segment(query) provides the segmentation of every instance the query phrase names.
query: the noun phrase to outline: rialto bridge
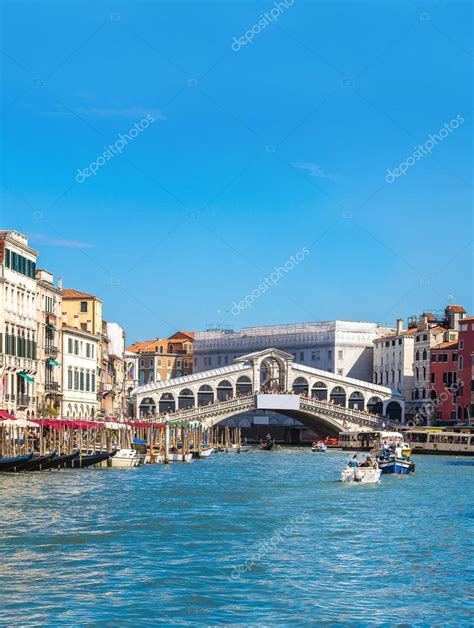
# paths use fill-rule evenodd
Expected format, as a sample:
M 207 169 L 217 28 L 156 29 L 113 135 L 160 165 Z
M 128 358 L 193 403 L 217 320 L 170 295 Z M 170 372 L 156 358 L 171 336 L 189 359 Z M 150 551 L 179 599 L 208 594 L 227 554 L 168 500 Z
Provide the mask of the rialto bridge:
M 383 425 L 400 421 L 403 414 L 403 401 L 399 393 L 389 388 L 363 381 L 337 375 L 294 362 L 294 356 L 276 349 L 269 349 L 237 358 L 232 365 L 141 386 L 134 389 L 133 394 L 136 404 L 137 414 L 143 417 L 165 415 L 168 421 L 199 421 L 207 428 L 235 415 L 254 410 L 265 410 L 279 413 L 295 419 L 309 427 L 324 428 L 325 432 L 335 434 L 342 431 L 374 429 Z

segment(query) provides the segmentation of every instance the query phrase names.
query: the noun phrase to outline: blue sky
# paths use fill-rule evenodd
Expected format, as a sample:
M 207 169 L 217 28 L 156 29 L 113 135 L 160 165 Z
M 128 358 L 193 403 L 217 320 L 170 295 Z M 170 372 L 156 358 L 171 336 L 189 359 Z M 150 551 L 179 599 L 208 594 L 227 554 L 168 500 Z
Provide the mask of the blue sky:
M 441 308 L 451 300 L 473 310 L 472 139 L 472 13 L 469 2 L 441 1 L 353 2 L 288 0 L 287 6 L 274 11 L 272 22 L 263 15 L 275 8 L 275 2 L 3 2 L 1 226 L 27 233 L 40 254 L 39 264 L 64 277 L 64 285 L 101 296 L 106 318 L 124 325 L 129 341 L 168 335 L 179 329 L 204 329 L 208 323 L 234 327 L 337 318 L 389 322 L 429 308 Z M 149 114 L 153 121 L 78 183 L 78 175 Z M 310 253 L 263 291 L 257 286 L 305 247 Z M 416 161 L 411 155 L 455 118 L 459 122 Z M 386 177 L 404 162 L 406 172 L 388 183 Z M 233 51 L 232 43 L 247 34 L 247 43 Z M 234 307 L 254 291 L 248 308 Z

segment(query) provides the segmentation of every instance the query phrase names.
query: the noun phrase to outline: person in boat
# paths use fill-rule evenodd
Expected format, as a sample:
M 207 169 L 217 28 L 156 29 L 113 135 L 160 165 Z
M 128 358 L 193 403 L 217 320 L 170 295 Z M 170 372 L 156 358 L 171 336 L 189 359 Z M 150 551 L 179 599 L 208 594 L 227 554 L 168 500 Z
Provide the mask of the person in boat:
M 402 454 L 403 448 L 402 450 L 402 445 L 400 442 L 396 444 L 395 451 L 395 457 L 399 459 L 403 458 Z
M 355 468 L 360 466 L 359 463 L 358 459 L 357 454 L 354 454 L 354 455 L 347 465 L 350 467 Z
M 268 433 L 265 438 L 264 440 L 267 442 L 268 442 L 272 441 L 272 437 L 270 433 Z
M 374 463 L 371 457 L 369 456 L 368 455 L 364 463 L 361 463 L 363 464 L 359 466 L 366 467 L 373 467 L 374 465 Z

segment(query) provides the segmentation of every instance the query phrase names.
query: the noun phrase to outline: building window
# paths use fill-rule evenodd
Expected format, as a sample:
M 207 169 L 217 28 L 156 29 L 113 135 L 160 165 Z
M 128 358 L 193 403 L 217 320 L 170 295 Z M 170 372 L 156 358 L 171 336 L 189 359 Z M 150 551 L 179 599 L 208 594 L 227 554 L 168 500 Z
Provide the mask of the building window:
M 226 356 L 228 355 L 224 356 L 224 359 L 225 365 L 228 365 L 228 356 Z
M 88 343 L 86 343 L 86 357 L 90 357 L 90 346 L 92 346 Z
M 96 384 L 95 383 L 96 377 L 94 372 L 91 372 L 91 391 L 94 392 L 95 392 L 96 388 Z
M 75 355 L 79 355 L 79 344 L 78 340 L 74 340 L 74 353 Z
M 462 339 L 459 344 L 459 348 L 462 349 L 464 348 L 464 342 Z
M 437 360 L 437 355 L 434 353 L 432 353 L 431 356 L 431 362 L 436 362 Z
M 343 369 L 338 369 L 338 374 L 339 376 L 343 376 Z
M 78 390 L 79 386 L 79 374 L 77 370 L 75 370 L 74 373 L 74 390 Z
M 426 341 L 428 339 L 427 334 L 424 334 L 423 337 L 423 341 Z
M 68 389 L 71 390 L 72 390 L 73 386 L 73 373 L 71 368 L 69 368 L 68 371 Z
M 340 350 L 338 352 L 338 359 L 341 360 L 343 359 L 343 352 L 344 351 Z
M 433 384 L 437 383 L 435 381 L 435 374 L 433 371 L 431 374 L 431 383 Z
M 79 387 L 81 391 L 84 390 L 84 373 L 82 370 L 79 375 L 80 375 L 79 380 Z
M 453 353 L 452 356 L 452 360 L 453 362 L 457 362 L 458 358 L 458 354 L 457 353 Z
M 463 356 L 461 356 L 463 355 L 459 356 L 458 366 L 459 370 L 462 370 L 463 368 Z
M 87 301 L 81 301 L 80 304 L 80 312 L 82 313 L 86 313 L 88 310 L 88 305 Z
M 315 361 L 316 357 L 315 351 L 312 351 L 311 356 L 311 361 Z
M 71 354 L 73 353 L 73 342 L 72 338 L 68 338 L 68 353 Z
M 331 360 L 332 358 L 332 350 L 328 350 L 327 355 L 328 359 Z
M 218 357 L 218 365 L 221 365 L 221 361 L 222 359 L 220 355 Z
M 427 360 L 427 352 L 425 348 L 423 351 L 423 360 Z
M 419 351 L 417 350 L 415 354 L 415 360 L 418 361 L 419 361 L 420 357 Z
M 90 372 L 88 371 L 86 372 L 85 387 L 86 391 L 90 391 Z

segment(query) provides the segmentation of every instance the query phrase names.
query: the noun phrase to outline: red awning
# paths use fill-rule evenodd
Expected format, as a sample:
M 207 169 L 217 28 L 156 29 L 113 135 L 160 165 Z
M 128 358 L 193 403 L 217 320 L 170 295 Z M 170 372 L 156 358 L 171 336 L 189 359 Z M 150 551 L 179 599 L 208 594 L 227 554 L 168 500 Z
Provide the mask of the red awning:
M 8 420 L 6 419 L 12 420 L 16 420 L 16 418 L 12 415 L 5 411 L 0 411 L 0 420 Z

